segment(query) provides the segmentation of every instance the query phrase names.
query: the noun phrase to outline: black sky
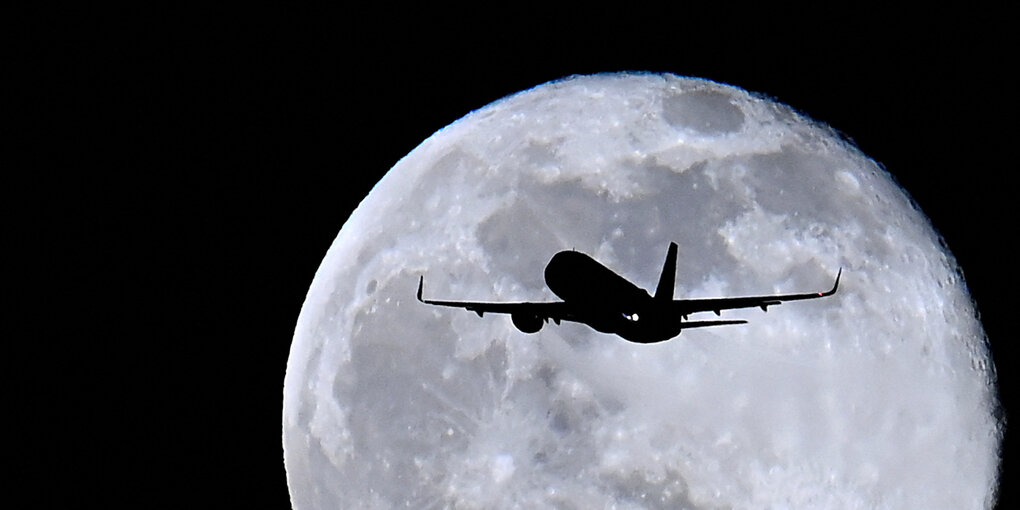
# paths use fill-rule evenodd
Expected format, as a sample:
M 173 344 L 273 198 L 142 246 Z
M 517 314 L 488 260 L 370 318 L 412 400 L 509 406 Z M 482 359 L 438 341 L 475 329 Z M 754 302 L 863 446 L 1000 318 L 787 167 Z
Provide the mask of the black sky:
M 40 376 L 21 393 L 29 416 L 27 450 L 43 461 L 26 468 L 28 480 L 72 477 L 85 487 L 84 497 L 136 506 L 154 493 L 174 502 L 206 501 L 210 507 L 286 508 L 288 499 L 280 445 L 282 384 L 294 322 L 317 266 L 348 215 L 386 170 L 434 131 L 498 98 L 565 75 L 622 70 L 664 71 L 712 79 L 773 97 L 846 134 L 895 176 L 932 220 L 961 264 L 991 340 L 1006 410 L 1017 409 L 1009 317 L 1017 301 L 1009 294 L 1016 217 L 1012 205 L 1017 158 L 1006 153 L 1015 146 L 1015 37 L 1007 36 L 1001 12 L 946 12 L 898 18 L 879 13 L 854 19 L 823 13 L 774 13 L 739 25 L 694 13 L 625 16 L 584 23 L 567 14 L 543 21 L 501 13 L 468 19 L 460 13 L 439 23 L 413 15 L 401 21 L 367 12 L 304 12 L 278 8 L 238 11 L 40 12 L 41 28 L 19 46 L 27 89 L 13 99 L 28 115 L 14 139 L 29 161 L 10 184 L 13 244 L 32 252 L 25 270 L 37 291 L 23 301 L 34 336 L 22 358 L 56 370 L 58 379 Z M 1014 439 L 1006 441 L 1006 477 L 1016 471 Z M 1002 508 L 1015 497 L 1004 483 Z

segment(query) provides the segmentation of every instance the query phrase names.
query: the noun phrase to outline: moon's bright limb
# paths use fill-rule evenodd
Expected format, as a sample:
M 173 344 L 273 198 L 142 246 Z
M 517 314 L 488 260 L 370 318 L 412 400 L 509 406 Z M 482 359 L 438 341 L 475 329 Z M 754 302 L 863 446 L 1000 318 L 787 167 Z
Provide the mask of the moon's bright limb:
M 316 274 L 298 322 L 286 376 L 284 403 L 285 458 L 293 505 L 300 510 L 346 508 L 989 508 L 994 502 L 1001 430 L 995 412 L 994 377 L 982 328 L 954 261 L 928 222 L 882 168 L 831 132 L 783 106 L 732 87 L 668 74 L 582 76 L 544 85 L 491 104 L 436 133 L 393 167 L 347 221 Z M 414 300 L 418 275 L 425 274 L 431 296 L 471 300 L 552 300 L 541 279 L 548 257 L 564 248 L 585 251 L 644 288 L 653 288 L 669 240 L 680 243 L 676 296 L 704 297 L 827 289 L 837 267 L 845 268 L 839 294 L 829 299 L 727 314 L 751 321 L 748 325 L 689 331 L 662 345 L 638 345 L 576 325 L 548 326 L 536 335 L 521 334 L 503 317 L 434 309 Z

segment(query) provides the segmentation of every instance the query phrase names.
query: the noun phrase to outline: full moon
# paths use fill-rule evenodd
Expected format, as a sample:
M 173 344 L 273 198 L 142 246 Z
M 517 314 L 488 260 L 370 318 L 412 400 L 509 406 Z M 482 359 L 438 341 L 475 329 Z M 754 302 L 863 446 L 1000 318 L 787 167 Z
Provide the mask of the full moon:
M 658 74 L 615 74 L 567 78 L 527 90 L 477 110 L 431 136 L 393 167 L 346 221 L 313 279 L 297 323 L 284 382 L 283 443 L 292 505 L 298 510 L 348 508 L 962 509 L 994 506 L 1002 429 L 985 335 L 957 264 L 929 222 L 887 172 L 836 133 L 765 97 L 711 81 Z M 427 306 L 414 299 L 419 276 L 424 275 L 426 298 L 468 301 L 556 301 L 543 280 L 543 269 L 554 253 L 572 248 L 590 255 L 640 287 L 654 289 L 670 241 L 679 243 L 675 298 L 720 297 L 827 290 L 838 268 L 844 268 L 837 295 L 758 310 L 723 311 L 723 319 L 747 319 L 747 324 L 688 330 L 672 340 L 652 345 L 634 344 L 575 323 L 549 324 L 533 335 L 516 330 L 509 317 Z

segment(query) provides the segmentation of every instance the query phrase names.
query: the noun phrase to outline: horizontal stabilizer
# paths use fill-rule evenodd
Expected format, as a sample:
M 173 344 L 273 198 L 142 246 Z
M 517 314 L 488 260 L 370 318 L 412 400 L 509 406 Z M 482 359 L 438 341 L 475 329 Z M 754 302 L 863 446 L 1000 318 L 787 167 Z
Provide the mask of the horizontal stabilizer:
M 727 325 L 742 324 L 748 323 L 746 320 L 722 320 L 718 321 L 685 321 L 681 323 L 682 329 Z

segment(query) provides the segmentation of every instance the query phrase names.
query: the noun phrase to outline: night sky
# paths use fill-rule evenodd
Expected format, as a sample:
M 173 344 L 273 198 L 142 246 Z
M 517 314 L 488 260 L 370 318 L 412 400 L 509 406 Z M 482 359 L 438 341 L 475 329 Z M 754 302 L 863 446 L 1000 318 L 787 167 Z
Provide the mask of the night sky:
M 34 375 L 16 389 L 28 419 L 16 452 L 30 459 L 25 478 L 52 488 L 36 494 L 44 502 L 87 499 L 138 508 L 150 499 L 196 507 L 288 508 L 281 442 L 282 385 L 293 327 L 317 266 L 350 212 L 392 165 L 432 133 L 471 111 L 512 93 L 567 75 L 626 70 L 662 71 L 707 78 L 771 96 L 842 132 L 893 174 L 932 220 L 962 267 L 991 342 L 1006 410 L 1017 410 L 1014 337 L 1006 322 L 1017 301 L 1005 287 L 1015 280 L 1013 185 L 1018 164 L 1005 153 L 1015 147 L 1015 50 L 1002 13 L 939 12 L 896 19 L 876 13 L 854 21 L 819 13 L 809 22 L 780 14 L 738 25 L 691 13 L 626 15 L 588 24 L 562 12 L 546 22 L 506 14 L 498 24 L 465 19 L 459 12 L 438 24 L 415 13 L 400 21 L 361 11 L 310 12 L 266 9 L 257 11 L 38 12 L 41 27 L 17 46 L 25 91 L 13 99 L 25 117 L 13 139 L 29 160 L 9 183 L 12 246 L 29 257 L 14 273 L 30 281 L 23 305 L 31 340 L 8 352 Z M 1006 437 L 1004 475 L 1015 479 L 1017 440 Z M 1016 492 L 1003 483 L 1001 507 L 1008 508 Z

